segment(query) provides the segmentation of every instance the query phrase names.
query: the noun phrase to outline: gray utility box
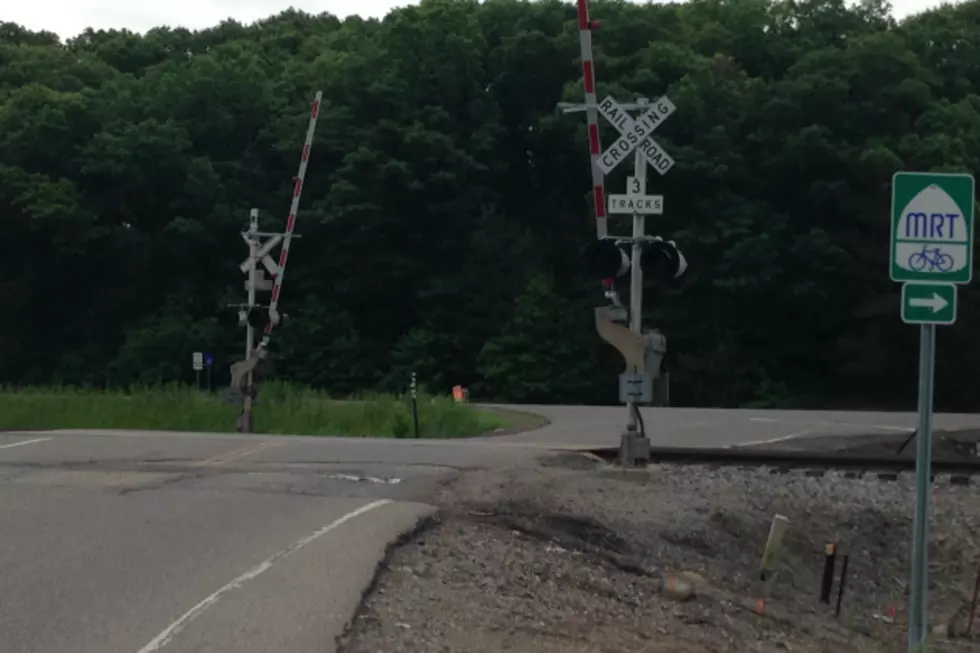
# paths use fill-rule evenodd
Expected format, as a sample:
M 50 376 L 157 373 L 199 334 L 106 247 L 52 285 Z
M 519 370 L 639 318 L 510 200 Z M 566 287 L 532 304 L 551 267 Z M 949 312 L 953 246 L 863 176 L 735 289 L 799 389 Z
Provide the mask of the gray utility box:
M 669 391 L 669 373 L 660 373 L 653 377 L 643 374 L 633 374 L 621 373 L 619 377 L 619 396 L 622 403 L 632 403 L 662 407 L 670 406 Z
M 644 373 L 637 373 L 625 372 L 619 375 L 619 396 L 622 403 L 663 406 L 669 405 L 669 375 L 661 372 L 663 361 L 666 351 L 666 337 L 657 330 L 651 330 L 643 333 L 644 347 Z
M 645 369 L 652 377 L 652 396 L 648 403 L 654 406 L 669 406 L 669 374 L 663 369 L 663 360 L 667 350 L 666 337 L 660 332 L 656 330 L 651 330 L 643 333 L 646 339 L 645 358 Z
M 619 398 L 622 403 L 649 404 L 653 398 L 653 379 L 649 375 L 641 373 L 621 373 L 619 376 Z

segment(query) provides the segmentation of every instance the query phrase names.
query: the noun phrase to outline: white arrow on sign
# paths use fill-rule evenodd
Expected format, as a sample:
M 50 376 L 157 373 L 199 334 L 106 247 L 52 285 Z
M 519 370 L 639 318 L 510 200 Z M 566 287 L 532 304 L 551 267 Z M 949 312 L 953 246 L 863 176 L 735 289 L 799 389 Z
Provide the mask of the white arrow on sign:
M 931 298 L 914 297 L 909 299 L 909 304 L 911 307 L 924 308 L 931 308 L 933 313 L 936 313 L 945 308 L 949 303 L 937 293 L 933 293 Z
M 634 120 L 611 96 L 607 96 L 597 106 L 598 111 L 623 135 L 598 157 L 597 164 L 606 175 L 629 156 L 638 147 L 649 164 L 663 176 L 674 165 L 674 161 L 652 137 L 652 132 L 660 126 L 676 109 L 675 105 L 665 96 L 658 99 L 651 109 Z

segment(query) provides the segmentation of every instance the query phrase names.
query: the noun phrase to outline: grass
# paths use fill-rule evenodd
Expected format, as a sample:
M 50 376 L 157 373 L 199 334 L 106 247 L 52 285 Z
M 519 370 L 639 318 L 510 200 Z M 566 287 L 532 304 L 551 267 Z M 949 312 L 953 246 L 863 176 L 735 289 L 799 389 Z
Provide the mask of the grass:
M 506 425 L 502 433 L 506 434 L 537 429 L 550 423 L 547 419 L 539 415 L 523 411 L 518 407 L 511 409 L 485 407 L 480 411 L 498 416 Z
M 213 432 L 234 432 L 240 406 L 226 403 L 221 395 L 211 395 L 186 386 L 171 385 L 116 391 L 55 387 L 0 388 L 0 429 L 135 429 Z M 271 380 L 262 386 L 255 410 L 254 429 L 261 433 L 382 437 L 414 437 L 411 403 L 407 396 L 382 395 L 344 400 L 332 399 L 325 392 Z M 421 438 L 448 438 L 472 436 L 511 426 L 506 415 L 481 411 L 470 406 L 455 404 L 451 398 L 419 396 L 418 401 Z

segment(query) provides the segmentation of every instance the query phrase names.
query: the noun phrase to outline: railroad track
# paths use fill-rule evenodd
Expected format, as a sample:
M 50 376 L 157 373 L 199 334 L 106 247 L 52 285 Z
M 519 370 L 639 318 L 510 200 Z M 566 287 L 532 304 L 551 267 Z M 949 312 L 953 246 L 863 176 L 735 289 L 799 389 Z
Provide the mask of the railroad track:
M 754 448 L 712 448 L 652 447 L 649 464 L 694 465 L 717 467 L 770 468 L 773 473 L 787 472 L 791 470 L 805 470 L 816 477 L 829 470 L 844 471 L 846 475 L 855 477 L 871 472 L 877 472 L 881 480 L 896 480 L 899 473 L 915 471 L 915 457 L 907 454 L 896 455 L 884 453 L 850 452 L 824 452 Z M 938 456 L 932 459 L 932 471 L 934 479 L 937 474 L 949 474 L 953 484 L 967 484 L 971 476 L 980 476 L 980 458 Z M 607 462 L 615 462 L 618 456 L 618 448 L 601 448 L 587 452 Z

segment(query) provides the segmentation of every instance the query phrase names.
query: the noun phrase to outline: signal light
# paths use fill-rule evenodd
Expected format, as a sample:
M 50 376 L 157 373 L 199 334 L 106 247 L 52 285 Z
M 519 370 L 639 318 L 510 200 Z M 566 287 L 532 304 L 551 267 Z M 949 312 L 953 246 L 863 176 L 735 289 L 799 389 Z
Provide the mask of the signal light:
M 586 249 L 586 263 L 590 275 L 599 279 L 604 280 L 622 276 L 631 269 L 629 257 L 613 240 L 595 240 Z
M 641 257 L 641 263 L 643 271 L 658 279 L 665 281 L 676 280 L 684 274 L 688 266 L 686 259 L 674 241 L 665 241 L 658 238 L 650 242 L 645 243 Z
M 641 265 L 644 274 L 662 281 L 676 280 L 684 274 L 688 266 L 687 260 L 673 241 L 665 241 L 659 237 L 642 242 Z M 602 239 L 591 242 L 586 250 L 586 263 L 590 276 L 610 283 L 615 278 L 624 276 L 631 269 L 631 262 L 625 246 L 617 245 L 612 239 Z
M 250 325 L 253 329 L 262 330 L 271 322 L 274 327 L 286 323 L 289 317 L 287 313 L 280 314 L 276 309 L 268 309 L 264 307 L 255 307 L 245 311 L 240 311 L 240 321 Z M 244 320 L 241 319 L 244 313 Z

